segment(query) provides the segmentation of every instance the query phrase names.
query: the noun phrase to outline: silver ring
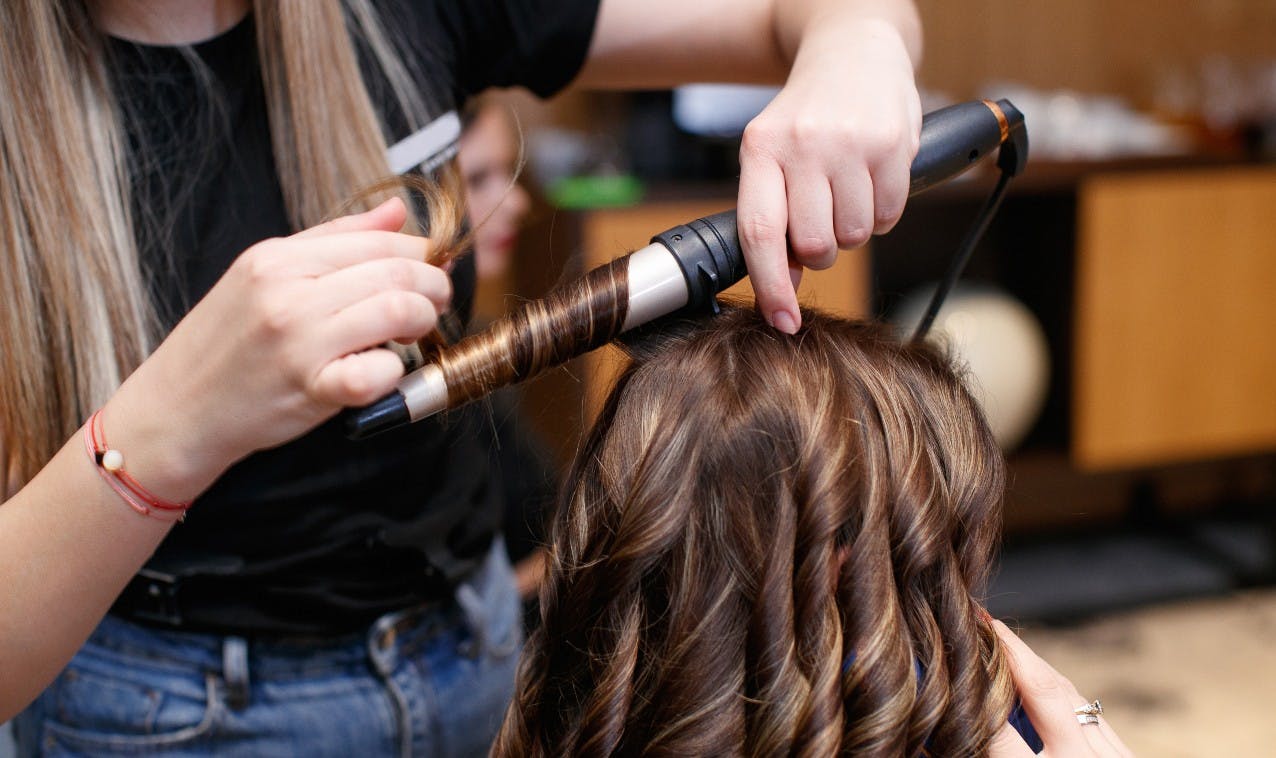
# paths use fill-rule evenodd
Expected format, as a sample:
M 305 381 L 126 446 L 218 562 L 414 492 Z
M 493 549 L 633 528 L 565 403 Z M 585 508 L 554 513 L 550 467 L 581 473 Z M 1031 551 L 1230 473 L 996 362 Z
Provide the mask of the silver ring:
M 1091 713 L 1077 713 L 1076 717 L 1079 723 L 1083 725 L 1092 724 L 1096 725 L 1100 723 L 1098 715 Z
M 1099 699 L 1096 699 L 1087 704 L 1074 709 L 1074 713 L 1078 715 L 1091 715 L 1096 716 L 1102 714 L 1104 711 Z

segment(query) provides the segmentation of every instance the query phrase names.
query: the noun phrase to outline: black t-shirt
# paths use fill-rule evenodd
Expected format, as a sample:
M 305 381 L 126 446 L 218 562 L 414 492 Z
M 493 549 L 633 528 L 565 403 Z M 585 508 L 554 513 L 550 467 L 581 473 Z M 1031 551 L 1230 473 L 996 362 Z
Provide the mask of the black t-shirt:
M 174 529 L 143 572 L 149 576 L 180 576 L 173 610 L 183 628 L 218 631 L 329 634 L 358 628 L 385 612 L 442 597 L 486 555 L 501 518 L 497 488 L 490 483 L 489 459 L 480 441 L 481 411 L 469 410 L 422 422 L 361 442 L 348 441 L 337 419 L 286 445 L 251 456 L 233 467 L 195 502 L 185 523 Z M 145 267 L 162 314 L 173 324 L 212 287 L 239 253 L 262 239 L 291 233 L 274 164 L 252 16 L 221 36 L 184 50 L 111 40 L 110 57 L 116 91 L 126 110 L 134 169 L 133 182 Z M 523 86 L 546 97 L 573 79 L 588 51 L 598 0 L 377 0 L 384 25 L 415 57 L 410 68 L 423 75 L 428 104 L 440 114 L 462 105 L 465 98 L 491 86 Z M 391 142 L 407 136 L 375 68 L 364 61 L 365 76 Z M 472 293 L 472 264 L 454 271 L 455 303 L 462 307 Z M 115 611 L 138 617 L 135 607 L 122 600 Z

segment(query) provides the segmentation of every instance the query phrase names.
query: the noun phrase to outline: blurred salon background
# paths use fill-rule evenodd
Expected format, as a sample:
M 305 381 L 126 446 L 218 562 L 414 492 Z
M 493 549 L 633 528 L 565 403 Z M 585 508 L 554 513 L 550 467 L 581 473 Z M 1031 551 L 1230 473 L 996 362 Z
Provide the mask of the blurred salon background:
M 1031 3 L 1014 0 L 918 0 L 926 30 L 925 60 L 918 74 L 926 111 L 971 98 L 1008 98 L 1026 114 L 1032 156 L 931 332 L 963 359 L 1012 466 L 1002 567 L 987 601 L 993 614 L 1019 625 L 1029 643 L 1104 707 L 1116 729 L 1137 754 L 1161 756 L 1268 755 L 1276 747 L 1276 475 L 1276 0 L 1215 0 Z M 773 94 L 767 89 L 699 87 L 608 96 L 574 91 L 546 104 L 518 92 L 498 94 L 469 113 L 461 165 L 476 221 L 487 221 L 479 235 L 478 325 L 554 283 L 637 247 L 666 228 L 734 205 L 740 130 Z M 996 178 L 987 166 L 913 199 L 895 231 L 843 256 L 829 272 L 807 272 L 800 295 L 806 304 L 912 324 Z M 525 579 L 534 575 L 537 528 L 543 510 L 619 359 L 603 351 L 498 398 L 492 406 L 497 456 L 511 504 L 506 527 Z

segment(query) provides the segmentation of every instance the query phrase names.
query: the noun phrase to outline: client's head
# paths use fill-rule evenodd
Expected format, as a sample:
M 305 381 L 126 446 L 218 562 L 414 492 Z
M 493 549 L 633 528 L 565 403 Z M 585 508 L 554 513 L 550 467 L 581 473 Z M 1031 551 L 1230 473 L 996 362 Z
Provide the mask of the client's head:
M 751 309 L 731 308 L 720 316 L 647 337 L 638 347 L 577 459 L 551 528 L 550 574 L 542 594 L 542 624 L 529 639 L 515 697 L 495 753 L 521 755 L 831 755 L 842 753 L 897 755 L 969 755 L 981 752 L 1010 710 L 1013 690 L 992 629 L 978 602 L 999 537 L 1004 463 L 976 404 L 946 360 L 926 346 L 904 344 L 885 328 L 806 311 L 800 333 L 788 337 L 768 327 Z

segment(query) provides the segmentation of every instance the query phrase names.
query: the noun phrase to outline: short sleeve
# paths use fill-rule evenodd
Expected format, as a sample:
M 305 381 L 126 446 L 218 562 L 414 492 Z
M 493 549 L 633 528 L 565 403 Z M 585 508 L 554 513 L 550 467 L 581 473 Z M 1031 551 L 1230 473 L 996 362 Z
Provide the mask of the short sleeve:
M 587 55 L 597 16 L 599 0 L 417 0 L 407 4 L 412 10 L 415 42 L 437 60 L 441 57 L 452 69 L 452 81 L 459 96 L 474 95 L 490 87 L 523 86 L 542 97 L 549 97 L 567 86 L 580 70 Z

